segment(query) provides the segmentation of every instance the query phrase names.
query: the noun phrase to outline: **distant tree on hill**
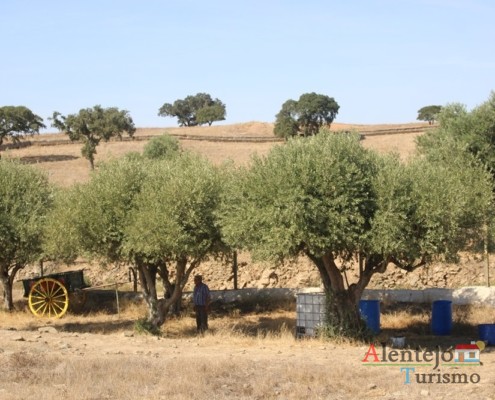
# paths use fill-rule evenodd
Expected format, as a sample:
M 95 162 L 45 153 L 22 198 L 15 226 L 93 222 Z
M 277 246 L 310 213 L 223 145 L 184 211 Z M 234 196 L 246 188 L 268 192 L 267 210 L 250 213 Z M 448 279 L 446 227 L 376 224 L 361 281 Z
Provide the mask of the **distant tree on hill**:
M 301 95 L 298 101 L 290 99 L 283 104 L 281 110 L 276 116 L 274 131 L 275 136 L 287 138 L 298 135 L 307 136 L 315 135 L 323 125 L 330 125 L 335 118 L 340 107 L 334 98 L 324 95 L 312 92 Z
M 99 105 L 97 105 L 92 108 L 81 109 L 78 114 L 71 114 L 66 117 L 55 111 L 52 117 L 52 126 L 66 133 L 72 141 L 83 140 L 82 154 L 90 163 L 91 169 L 94 169 L 94 157 L 97 152 L 96 148 L 99 144 L 101 140 L 107 141 L 114 137 L 122 138 L 122 133 L 126 132 L 131 138 L 136 130 L 132 119 L 127 111 L 113 107 L 109 108 L 104 108 Z
M 214 121 L 218 121 L 225 120 L 226 112 L 225 105 L 221 103 L 211 105 L 200 108 L 197 112 L 196 118 L 199 125 L 208 124 L 210 127 Z
M 184 99 L 178 99 L 173 104 L 165 103 L 159 110 L 158 115 L 165 117 L 177 117 L 180 126 L 195 126 L 208 123 L 210 126 L 215 121 L 225 120 L 226 112 L 226 106 L 218 99 L 213 99 L 208 93 L 199 93 L 193 96 L 188 96 Z
M 18 142 L 24 135 L 31 135 L 38 134 L 40 129 L 45 128 L 42 118 L 35 114 L 29 109 L 23 106 L 5 106 L 0 108 L 0 146 L 5 138 L 10 137 L 14 142 Z
M 431 105 L 423 107 L 418 111 L 418 113 L 417 120 L 424 121 L 426 121 L 431 125 L 436 121 L 437 117 L 442 108 L 441 106 L 437 105 Z

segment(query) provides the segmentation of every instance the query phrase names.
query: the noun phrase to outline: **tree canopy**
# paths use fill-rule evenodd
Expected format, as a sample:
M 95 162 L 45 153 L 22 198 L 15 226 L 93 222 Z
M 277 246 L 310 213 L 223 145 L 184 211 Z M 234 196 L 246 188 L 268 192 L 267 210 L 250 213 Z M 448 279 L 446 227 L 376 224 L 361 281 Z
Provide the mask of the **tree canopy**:
M 423 153 L 429 153 L 442 146 L 445 141 L 454 142 L 476 156 L 492 173 L 495 177 L 495 92 L 492 92 L 488 100 L 469 111 L 467 109 L 465 105 L 458 103 L 452 103 L 445 106 L 437 116 L 439 125 L 436 129 L 429 131 L 425 134 L 417 138 L 419 150 Z
M 423 121 L 427 121 L 430 125 L 434 123 L 437 119 L 437 115 L 438 115 L 442 108 L 442 106 L 438 105 L 431 105 L 423 107 L 422 108 L 418 110 L 418 113 L 417 120 Z
M 121 138 L 125 131 L 131 138 L 136 130 L 133 121 L 128 112 L 114 107 L 106 108 L 97 105 L 92 108 L 81 109 L 78 114 L 71 114 L 64 116 L 58 112 L 54 112 L 52 116 L 52 126 L 66 133 L 72 141 L 83 140 L 82 155 L 89 161 L 91 169 L 94 169 L 94 157 L 97 152 L 96 148 L 99 144 L 101 140 L 107 141 L 114 137 Z
M 0 160 L 0 281 L 3 287 L 3 298 L 5 309 L 13 310 L 12 287 L 17 272 L 28 264 L 38 260 L 42 257 L 43 227 L 46 220 L 46 215 L 51 205 L 52 199 L 52 192 L 45 175 L 32 167 L 23 165 L 16 162 Z
M 126 239 L 124 247 L 129 257 L 135 259 L 142 278 L 146 285 L 143 289 L 150 308 L 149 322 L 159 327 L 164 321 L 167 310 L 181 295 L 183 289 L 192 271 L 209 256 L 219 255 L 223 247 L 216 214 L 220 201 L 220 197 L 223 185 L 220 172 L 208 162 L 199 157 L 185 153 L 179 157 L 153 164 L 148 170 L 148 175 L 138 196 L 135 201 L 136 206 L 126 228 Z M 154 275 L 157 271 L 165 285 L 172 294 L 170 299 L 157 300 Z
M 15 142 L 19 141 L 24 135 L 31 135 L 38 134 L 40 129 L 45 128 L 42 118 L 35 114 L 29 109 L 23 106 L 5 106 L 0 108 L 0 146 L 6 138 L 10 138 Z
M 181 296 L 184 287 L 191 272 L 207 257 L 218 253 L 222 245 L 215 213 L 219 203 L 222 181 L 217 170 L 206 161 L 198 157 L 184 153 L 171 158 L 154 160 L 143 158 L 124 158 L 103 164 L 87 183 L 72 188 L 59 198 L 46 231 L 54 234 L 47 242 L 46 252 L 52 258 L 67 260 L 79 255 L 99 260 L 104 263 L 129 263 L 139 272 L 139 280 L 149 312 L 148 321 L 155 328 L 163 324 L 168 310 Z M 162 280 L 164 287 L 171 290 L 172 296 L 167 299 L 159 299 L 156 283 L 158 278 Z
M 218 98 L 213 99 L 210 94 L 204 93 L 196 93 L 198 94 L 188 96 L 184 99 L 178 99 L 173 104 L 165 103 L 159 110 L 158 115 L 165 117 L 177 117 L 180 126 L 191 126 L 202 125 L 208 123 L 210 126 L 213 122 L 218 121 L 225 120 L 226 114 L 226 107 Z
M 179 141 L 174 137 L 167 134 L 165 134 L 152 138 L 145 146 L 143 150 L 143 154 L 146 158 L 155 159 L 166 159 L 178 154 L 179 154 L 180 148 Z
M 326 132 L 307 139 L 291 139 L 286 146 L 278 146 L 265 158 L 255 158 L 252 168 L 241 170 L 237 179 L 231 181 L 222 209 L 221 220 L 226 241 L 233 247 L 248 249 L 257 258 L 281 260 L 303 254 L 312 260 L 319 272 L 326 290 L 333 300 L 332 319 L 339 333 L 359 330 L 362 323 L 359 318 L 358 303 L 362 293 L 373 275 L 384 271 L 390 263 L 408 271 L 418 268 L 436 256 L 452 254 L 469 243 L 469 239 L 480 229 L 491 200 L 491 185 L 484 170 L 463 152 L 455 153 L 455 160 L 448 162 L 442 158 L 422 160 L 406 164 L 395 158 L 383 157 L 363 148 L 355 135 L 336 135 Z M 359 262 L 359 276 L 355 282 L 349 281 L 346 272 L 346 264 Z
M 312 92 L 301 95 L 297 101 L 291 99 L 286 101 L 282 106 L 281 110 L 276 116 L 274 131 L 275 136 L 287 138 L 298 135 L 307 136 L 315 135 L 324 126 L 330 126 L 337 114 L 340 107 L 334 98 L 324 95 Z

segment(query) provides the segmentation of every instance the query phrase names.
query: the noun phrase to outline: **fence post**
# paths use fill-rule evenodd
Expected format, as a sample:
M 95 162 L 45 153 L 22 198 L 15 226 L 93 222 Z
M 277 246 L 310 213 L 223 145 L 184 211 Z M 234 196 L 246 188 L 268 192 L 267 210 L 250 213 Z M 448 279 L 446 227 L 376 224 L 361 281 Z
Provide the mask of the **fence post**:
M 234 290 L 237 290 L 238 288 L 238 270 L 237 255 L 237 251 L 234 251 L 233 254 L 233 267 L 234 285 Z
M 116 300 L 116 304 L 117 308 L 118 318 L 120 318 L 120 308 L 119 304 L 118 287 L 118 283 L 115 283 L 115 288 Z
M 485 270 L 486 286 L 490 288 L 490 279 L 489 260 L 489 238 L 490 240 L 489 233 L 489 228 L 488 223 L 485 223 L 485 231 L 484 246 L 485 266 Z

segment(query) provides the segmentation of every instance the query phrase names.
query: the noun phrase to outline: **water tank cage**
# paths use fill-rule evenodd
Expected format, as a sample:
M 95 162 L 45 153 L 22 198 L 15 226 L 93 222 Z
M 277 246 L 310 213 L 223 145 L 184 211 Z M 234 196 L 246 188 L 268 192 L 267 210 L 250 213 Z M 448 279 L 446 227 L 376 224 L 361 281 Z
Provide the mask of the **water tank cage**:
M 297 315 L 296 326 L 296 338 L 309 337 L 315 337 L 320 326 L 324 324 L 325 320 L 326 297 L 324 293 L 298 293 L 296 296 L 296 311 Z

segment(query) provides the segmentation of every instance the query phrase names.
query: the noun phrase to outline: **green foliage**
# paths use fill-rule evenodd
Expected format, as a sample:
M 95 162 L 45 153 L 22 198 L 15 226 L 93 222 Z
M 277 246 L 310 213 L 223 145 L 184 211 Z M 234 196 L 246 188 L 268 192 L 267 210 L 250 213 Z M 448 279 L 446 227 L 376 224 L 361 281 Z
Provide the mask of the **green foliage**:
M 149 321 L 146 319 L 140 319 L 134 323 L 134 329 L 137 333 L 142 334 L 150 334 L 154 336 L 161 336 L 161 333 L 160 328 L 153 324 Z
M 337 115 L 339 108 L 338 103 L 332 98 L 328 96 L 312 92 L 301 95 L 298 101 L 289 100 L 284 103 L 281 110 L 276 116 L 274 131 L 275 136 L 287 138 L 298 135 L 307 136 L 315 135 L 325 125 L 329 127 Z
M 268 260 L 281 260 L 304 253 L 312 260 L 320 273 L 324 286 L 335 302 L 329 314 L 327 333 L 357 337 L 363 334 L 357 306 L 363 291 L 375 273 L 384 271 L 390 262 L 409 272 L 436 257 L 452 258 L 461 250 L 468 248 L 478 239 L 492 203 L 492 183 L 485 169 L 472 157 L 461 149 L 448 146 L 405 164 L 393 155 L 384 157 L 364 149 L 356 135 L 336 134 L 325 132 L 307 139 L 292 139 L 285 145 L 277 147 L 264 158 L 254 158 L 252 168 L 239 170 L 228 180 L 220 215 L 224 238 L 234 248 L 249 250 L 255 257 Z M 344 263 L 358 257 L 363 260 L 357 281 L 346 284 L 345 269 L 336 264 L 337 259 Z
M 441 255 L 450 259 L 455 258 L 458 252 L 466 249 L 478 240 L 482 232 L 481 228 L 489 211 L 492 202 L 490 176 L 480 163 L 461 149 L 445 142 L 443 146 L 431 152 L 428 157 L 419 157 L 406 164 L 401 162 L 396 158 L 385 159 L 376 177 L 374 185 L 377 196 L 378 208 L 373 220 L 368 250 L 391 258 L 405 268 L 412 268 L 417 260 L 428 260 Z
M 418 113 L 417 120 L 423 121 L 427 121 L 429 124 L 433 124 L 437 118 L 437 116 L 441 110 L 442 108 L 441 106 L 437 105 L 431 105 L 423 107 L 422 108 L 418 110 Z
M 346 340 L 351 339 L 369 343 L 373 338 L 374 334 L 367 326 L 364 320 L 361 319 L 360 315 L 356 315 L 353 309 L 349 308 L 344 311 L 348 314 L 342 319 L 336 310 L 335 306 L 337 302 L 335 296 L 332 292 L 327 292 L 325 300 L 325 319 L 322 325 L 318 328 L 317 332 L 318 336 L 335 340 Z
M 226 110 L 225 105 L 218 101 L 217 103 L 200 108 L 197 112 L 196 116 L 196 120 L 199 125 L 208 124 L 210 127 L 214 121 L 220 121 L 225 120 L 226 114 Z
M 196 93 L 198 94 L 188 96 L 184 99 L 178 99 L 173 104 L 165 103 L 159 110 L 158 115 L 166 117 L 177 117 L 180 126 L 192 126 L 201 125 L 207 123 L 210 125 L 215 121 L 225 120 L 226 106 L 218 99 L 213 99 L 208 93 Z
M 97 105 L 92 108 L 81 109 L 78 114 L 71 114 L 67 116 L 62 116 L 59 112 L 54 112 L 52 118 L 52 126 L 66 133 L 72 141 L 83 140 L 82 154 L 90 163 L 91 169 L 94 169 L 94 157 L 96 153 L 96 149 L 101 140 L 107 141 L 114 137 L 122 138 L 122 132 L 126 132 L 131 138 L 136 130 L 128 111 L 120 110 L 114 107 L 110 108 L 105 108 Z
M 54 211 L 54 220 L 59 222 L 52 222 L 51 231 L 67 232 L 52 235 L 58 241 L 50 245 L 50 254 L 63 259 L 70 258 L 76 254 L 83 254 L 91 258 L 97 258 L 106 262 L 119 262 L 127 260 L 122 253 L 122 246 L 124 239 L 124 229 L 127 223 L 130 213 L 134 206 L 134 198 L 140 190 L 146 175 L 146 169 L 149 162 L 142 159 L 123 158 L 102 164 L 98 172 L 93 174 L 89 182 L 72 188 L 60 198 Z
M 142 254 L 149 260 L 176 260 L 182 258 L 201 260 L 209 254 L 218 251 L 221 244 L 220 234 L 215 214 L 219 204 L 222 185 L 219 173 L 206 161 L 196 156 L 185 154 L 171 160 L 154 163 L 149 166 L 143 187 L 135 200 L 136 205 L 125 231 L 126 237 L 125 247 L 128 254 Z
M 495 132 L 495 92 L 492 92 L 488 100 L 469 112 L 464 105 L 457 103 L 450 104 L 444 107 L 438 115 L 439 128 L 429 132 L 417 138 L 419 150 L 423 153 L 428 153 L 440 146 L 445 141 L 453 141 L 480 159 L 483 164 L 495 175 Z
M 239 171 L 238 178 L 231 180 L 223 205 L 222 219 L 224 234 L 230 244 L 235 248 L 247 248 L 261 259 L 278 259 L 293 256 L 304 250 L 318 257 L 329 249 L 339 255 L 357 250 L 368 228 L 376 206 L 372 186 L 372 178 L 376 170 L 375 156 L 361 146 L 354 135 L 335 135 L 329 132 L 324 132 L 307 140 L 297 139 L 290 140 L 286 145 L 274 148 L 265 159 L 255 158 L 251 169 Z
M 67 263 L 75 261 L 80 252 L 80 248 L 78 226 L 76 222 L 82 202 L 84 198 L 78 186 L 66 189 L 59 189 L 55 191 L 53 206 L 48 213 L 44 227 L 44 233 L 43 250 L 45 259 L 60 261 Z
M 5 307 L 11 310 L 13 306 L 11 292 L 14 277 L 18 270 L 30 263 L 37 261 L 42 258 L 43 226 L 46 220 L 46 215 L 51 205 L 52 199 L 51 190 L 46 176 L 30 166 L 25 166 L 16 162 L 0 160 L 0 280 L 3 284 Z
M 180 148 L 179 142 L 176 138 L 171 136 L 167 134 L 162 135 L 151 139 L 144 148 L 143 153 L 144 157 L 151 159 L 167 159 L 179 154 Z
M 276 122 L 274 126 L 274 132 L 275 136 L 279 137 L 288 138 L 293 137 L 297 135 L 299 131 L 299 127 L 298 123 L 295 118 L 296 116 L 297 102 L 293 100 L 287 100 L 282 106 L 281 111 L 277 114 L 276 118 Z
M 42 227 L 45 221 L 45 216 L 52 202 L 51 190 L 46 176 L 33 168 L 19 164 L 15 162 L 1 160 L 0 166 L 0 265 L 9 266 L 15 263 L 25 264 L 37 260 L 41 253 L 42 233 Z
M 15 142 L 19 141 L 19 139 L 25 135 L 31 135 L 38 134 L 40 129 L 45 128 L 42 118 L 35 114 L 29 109 L 23 106 L 5 106 L 0 108 L 0 146 L 5 138 L 10 137 Z

